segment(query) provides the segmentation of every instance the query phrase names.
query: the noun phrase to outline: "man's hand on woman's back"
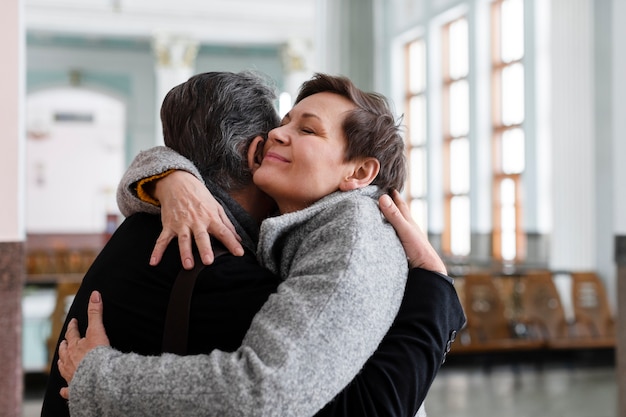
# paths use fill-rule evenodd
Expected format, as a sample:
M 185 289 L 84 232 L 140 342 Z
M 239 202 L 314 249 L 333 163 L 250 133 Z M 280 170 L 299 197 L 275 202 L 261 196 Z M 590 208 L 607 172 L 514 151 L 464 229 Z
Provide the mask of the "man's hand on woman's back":
M 444 274 L 447 274 L 447 270 L 443 262 L 435 250 L 429 242 L 426 236 L 411 216 L 409 207 L 398 192 L 394 190 L 392 194 L 393 199 L 388 195 L 381 196 L 379 200 L 379 206 L 385 217 L 389 221 L 396 231 L 406 252 L 410 268 L 420 268 Z

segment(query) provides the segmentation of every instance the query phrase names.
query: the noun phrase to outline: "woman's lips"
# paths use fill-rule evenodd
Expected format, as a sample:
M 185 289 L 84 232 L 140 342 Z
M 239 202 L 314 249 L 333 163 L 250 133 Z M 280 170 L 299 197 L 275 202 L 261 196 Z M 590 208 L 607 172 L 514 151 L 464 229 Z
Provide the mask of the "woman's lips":
M 290 162 L 288 159 L 276 153 L 270 151 L 265 154 L 264 159 L 265 161 L 266 159 L 275 160 L 281 162 Z

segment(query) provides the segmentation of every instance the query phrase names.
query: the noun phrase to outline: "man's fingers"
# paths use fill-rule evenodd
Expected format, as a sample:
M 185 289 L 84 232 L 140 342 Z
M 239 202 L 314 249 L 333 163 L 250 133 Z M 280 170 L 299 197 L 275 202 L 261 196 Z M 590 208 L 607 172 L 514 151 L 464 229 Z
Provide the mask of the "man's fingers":
M 60 344 L 59 343 L 58 351 L 59 361 L 58 359 L 59 364 L 60 364 L 65 361 L 67 354 L 67 340 L 62 340 Z
M 426 235 L 412 218 L 408 204 L 404 201 L 398 192 L 394 190 L 392 194 L 393 199 L 387 195 L 380 196 L 379 205 L 380 209 L 386 218 L 396 231 L 405 251 L 410 267 L 418 267 L 446 274 L 446 269 L 443 262 L 429 242 Z
M 78 328 L 78 323 L 76 319 L 72 318 L 68 324 L 65 335 L 65 339 L 66 339 L 68 343 L 80 339 L 80 334 Z
M 395 204 L 404 218 L 408 221 L 412 219 L 409 206 L 398 191 L 393 189 L 392 193 L 392 197 Z
M 67 387 L 63 387 L 65 388 L 61 388 L 60 393 L 61 397 L 65 399 L 65 400 L 69 400 L 69 388 Z
M 379 198 L 379 205 L 382 212 L 385 217 L 392 225 L 397 231 L 399 227 L 402 227 L 406 223 L 406 219 L 390 196 L 385 194 Z
M 57 364 L 59 372 L 64 379 L 69 383 L 73 376 L 72 372 L 68 372 L 67 368 L 71 360 L 70 356 L 68 352 L 68 344 L 67 340 L 63 340 L 60 344 L 58 350 L 58 354 L 59 358 Z
M 109 344 L 108 338 L 105 331 L 102 318 L 103 312 L 103 305 L 100 293 L 94 290 L 91 294 L 88 306 L 88 326 L 86 332 L 86 338 L 91 339 L 95 345 L 105 344 Z

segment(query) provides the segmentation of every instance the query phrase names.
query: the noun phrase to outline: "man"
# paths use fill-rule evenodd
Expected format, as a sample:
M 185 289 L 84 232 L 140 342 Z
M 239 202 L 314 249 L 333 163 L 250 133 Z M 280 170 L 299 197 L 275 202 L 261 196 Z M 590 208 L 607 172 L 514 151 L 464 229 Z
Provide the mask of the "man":
M 278 392 L 265 385 L 269 380 L 262 363 L 248 362 L 243 368 L 254 368 L 250 374 L 241 375 L 241 363 L 215 352 L 208 356 L 177 357 L 170 355 L 140 358 L 131 355 L 132 366 L 126 359 L 130 357 L 107 348 L 98 348 L 87 356 L 70 387 L 70 404 L 73 413 L 84 415 L 144 415 L 151 412 L 186 415 L 203 414 L 228 415 L 289 414 L 294 410 L 317 411 L 333 398 L 315 399 L 294 396 L 293 392 Z M 249 181 L 249 173 L 239 165 L 220 161 L 207 163 L 207 155 L 224 155 L 223 143 L 229 140 L 224 126 L 253 126 L 253 122 L 237 123 L 250 118 L 265 106 L 239 96 L 252 88 L 249 84 L 239 90 L 231 86 L 240 83 L 243 87 L 242 75 L 221 74 L 196 75 L 176 91 L 181 94 L 189 94 L 187 102 L 200 107 L 193 109 L 176 108 L 181 117 L 196 113 L 208 115 L 207 130 L 225 115 L 224 110 L 229 108 L 229 118 L 217 128 L 219 133 L 205 133 L 210 142 L 203 145 L 210 151 L 200 156 L 186 148 L 183 140 L 177 150 L 186 156 L 196 156 L 196 163 L 202 170 L 218 166 L 227 177 L 221 185 L 207 184 L 229 213 L 246 251 L 243 257 L 224 255 L 202 271 L 195 289 L 190 332 L 190 353 L 219 349 L 229 351 L 238 347 L 254 313 L 245 308 L 257 310 L 278 284 L 276 279 L 256 265 L 253 253 L 256 236 L 255 221 L 266 216 L 272 205 Z M 463 318 L 453 287 L 444 278 L 421 270 L 413 270 L 412 275 L 431 275 L 410 278 L 404 302 L 395 324 L 357 378 L 322 411 L 320 415 L 413 415 L 417 410 L 445 354 L 450 333 L 462 326 Z M 87 274 L 68 316 L 75 317 L 84 325 L 87 300 L 92 289 L 98 288 L 106 305 L 104 323 L 112 346 L 118 350 L 153 355 L 160 352 L 164 312 L 173 279 L 180 267 L 174 247 L 169 246 L 157 268 L 148 267 L 145 262 L 161 227 L 158 219 L 145 214 L 132 216 L 121 225 Z M 45 415 L 59 387 L 58 371 L 54 365 L 43 411 Z M 231 146 L 231 150 L 242 153 L 241 144 L 268 130 L 257 126 L 255 133 L 239 134 L 240 144 Z M 175 130 L 181 126 L 174 120 L 171 133 L 164 124 L 164 137 L 169 138 L 184 138 L 189 132 Z M 218 107 L 216 103 L 238 100 L 252 107 Z M 229 403 L 215 404 L 225 390 L 233 393 Z M 206 369 L 219 370 L 217 378 L 207 378 Z M 239 313 L 234 322 L 224 325 L 224 317 L 230 320 L 235 313 Z M 219 178 L 203 171 L 204 177 Z M 86 339 L 76 344 L 88 345 Z

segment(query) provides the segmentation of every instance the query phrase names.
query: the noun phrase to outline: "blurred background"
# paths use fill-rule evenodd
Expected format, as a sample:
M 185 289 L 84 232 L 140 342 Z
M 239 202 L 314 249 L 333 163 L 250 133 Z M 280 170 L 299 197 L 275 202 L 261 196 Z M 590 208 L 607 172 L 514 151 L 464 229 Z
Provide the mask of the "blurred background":
M 0 383 L 0 415 L 22 415 L 35 410 L 48 367 L 50 342 L 54 344 L 68 304 L 86 269 L 121 220 L 114 194 L 123 171 L 138 152 L 162 143 L 158 110 L 167 91 L 196 72 L 258 70 L 271 77 L 281 98 L 275 103 L 281 114 L 288 110 L 300 84 L 317 71 L 349 76 L 362 89 L 386 94 L 404 125 L 410 171 L 404 194 L 415 217 L 447 264 L 468 315 L 468 326 L 459 337 L 431 393 L 431 415 L 567 415 L 594 417 L 626 415 L 626 406 L 618 407 L 618 389 L 626 391 L 616 354 L 619 338 L 618 308 L 626 254 L 626 150 L 626 46 L 626 0 L 263 0 L 4 0 L 0 20 L 5 56 L 0 67 L 3 131 L 0 187 L 6 200 L 0 222 L 0 313 L 4 330 L 0 347 L 0 370 L 19 379 Z M 537 388 L 547 381 L 564 389 L 551 392 Z

